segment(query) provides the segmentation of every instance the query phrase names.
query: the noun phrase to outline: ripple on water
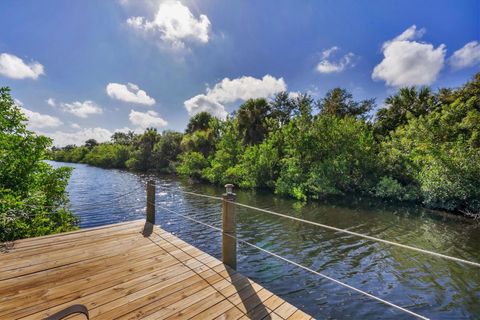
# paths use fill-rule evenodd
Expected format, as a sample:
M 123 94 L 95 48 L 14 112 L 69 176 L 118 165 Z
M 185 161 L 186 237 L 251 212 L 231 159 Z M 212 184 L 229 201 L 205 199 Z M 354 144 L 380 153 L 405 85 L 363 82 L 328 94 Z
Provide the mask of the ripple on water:
M 477 319 L 480 314 L 480 273 L 478 268 L 467 266 L 399 248 L 312 226 L 244 208 L 237 208 L 237 231 L 240 238 L 339 280 L 423 315 L 436 319 Z M 421 208 L 397 207 L 368 200 L 347 199 L 333 203 L 319 202 L 306 204 L 275 197 L 267 193 L 237 191 L 237 201 L 251 205 L 381 238 L 452 255 L 474 261 L 480 261 L 480 233 L 477 227 L 462 222 L 440 218 Z M 215 200 L 195 197 L 178 191 L 185 190 L 218 196 L 222 194 L 223 189 L 205 185 L 190 186 L 167 176 L 151 177 L 118 170 L 105 170 L 84 165 L 51 163 L 55 166 L 68 165 L 75 168 L 68 187 L 72 208 L 80 218 L 82 228 L 145 218 L 145 198 L 144 183 L 148 177 L 157 179 L 157 201 L 159 205 L 221 228 L 221 204 Z M 317 318 L 328 319 L 410 319 L 411 317 L 338 285 L 244 245 L 238 245 L 238 270 Z M 162 227 L 219 259 L 221 238 L 219 232 L 157 208 L 156 219 Z M 117 198 L 128 192 L 129 196 Z

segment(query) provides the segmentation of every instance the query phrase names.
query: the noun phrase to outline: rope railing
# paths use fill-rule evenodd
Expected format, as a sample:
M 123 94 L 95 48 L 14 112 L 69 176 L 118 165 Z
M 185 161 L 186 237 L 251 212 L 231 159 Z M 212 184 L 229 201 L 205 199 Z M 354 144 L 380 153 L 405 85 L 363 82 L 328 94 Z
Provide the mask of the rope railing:
M 232 238 L 241 243 L 247 245 L 272 256 L 276 258 L 300 268 L 306 271 L 321 277 L 332 282 L 361 294 L 377 301 L 388 306 L 408 314 L 415 317 L 419 319 L 423 319 L 428 320 L 428 318 L 419 314 L 404 308 L 400 306 L 381 298 L 362 290 L 342 282 L 329 276 L 302 265 L 289 259 L 274 253 L 268 250 L 232 235 L 226 234 L 227 236 Z M 154 204 L 159 208 L 177 216 L 179 216 L 194 222 L 210 228 L 223 233 L 223 230 L 210 224 L 204 222 L 187 215 L 181 214 L 175 211 L 160 205 Z
M 127 196 L 132 194 L 146 187 L 142 185 L 130 191 L 106 200 L 99 201 L 86 204 L 74 205 L 68 204 L 50 205 L 46 205 L 22 204 L 22 207 L 29 208 L 34 210 L 57 209 L 71 209 L 72 207 L 76 210 L 82 210 L 82 211 L 94 209 L 98 209 L 99 206 L 111 206 L 113 202 L 124 198 Z M 7 213 L 19 214 L 25 217 L 32 217 L 38 214 L 35 212 L 25 212 L 18 208 L 13 208 L 15 209 L 10 209 Z M 42 212 L 42 214 L 57 214 L 59 211 L 52 211 L 50 212 Z M 136 206 L 131 205 L 127 207 L 131 209 Z
M 440 258 L 465 264 L 477 267 L 480 267 L 480 263 L 439 253 L 424 249 L 391 241 L 355 232 L 316 222 L 291 216 L 273 211 L 252 206 L 234 201 L 225 200 L 228 202 L 238 206 L 266 213 L 272 215 L 300 222 L 307 224 L 342 233 L 351 235 L 369 240 L 386 244 L 434 256 Z M 174 191 L 195 196 L 218 200 L 224 200 L 223 198 L 214 196 L 206 195 L 179 189 Z
M 250 242 L 237 237 L 235 232 L 225 232 L 225 219 L 224 222 L 224 229 L 217 227 L 188 215 L 179 213 L 155 202 L 155 188 L 153 180 L 147 184 L 147 221 L 153 219 L 153 224 L 155 217 L 155 206 L 177 216 L 179 216 L 217 231 L 221 232 L 224 237 L 230 238 L 239 243 L 249 246 L 280 260 L 281 260 L 343 287 L 356 292 L 383 304 L 403 312 L 420 319 L 428 319 L 428 318 L 381 298 L 317 271 L 268 250 Z M 269 214 L 275 216 L 311 225 L 325 229 L 354 236 L 381 243 L 426 254 L 440 258 L 477 267 L 480 267 L 480 263 L 439 253 L 416 247 L 395 242 L 336 227 L 296 217 L 266 209 L 260 208 L 242 203 L 237 202 L 226 196 L 220 197 L 182 190 L 181 188 L 162 185 L 159 187 L 163 189 L 168 189 L 185 194 L 203 198 L 222 201 L 225 215 L 225 205 L 237 206 Z M 146 186 L 142 185 L 127 192 L 104 201 L 99 201 L 87 204 L 83 208 L 88 208 L 97 207 L 100 205 L 110 205 L 115 201 L 126 197 L 136 192 Z M 41 208 L 59 208 L 54 206 L 45 206 Z M 227 195 L 235 195 L 230 191 L 227 190 Z M 35 208 L 35 205 L 27 205 L 25 206 Z M 82 205 L 74 207 L 81 210 Z M 136 206 L 130 205 L 129 209 Z M 153 209 L 153 218 L 152 215 L 152 207 Z
M 141 189 L 145 189 L 145 185 L 142 185 L 130 191 L 114 197 L 107 200 L 93 202 L 86 204 L 75 205 L 75 208 L 81 208 L 85 207 L 90 208 L 100 205 L 111 205 L 113 201 L 115 201 L 124 198 L 129 195 L 134 193 Z M 51 209 L 67 207 L 72 204 L 53 206 L 55 205 L 50 206 L 46 205 L 33 205 L 26 203 L 28 204 L 23 204 L 23 206 L 32 208 L 36 208 Z

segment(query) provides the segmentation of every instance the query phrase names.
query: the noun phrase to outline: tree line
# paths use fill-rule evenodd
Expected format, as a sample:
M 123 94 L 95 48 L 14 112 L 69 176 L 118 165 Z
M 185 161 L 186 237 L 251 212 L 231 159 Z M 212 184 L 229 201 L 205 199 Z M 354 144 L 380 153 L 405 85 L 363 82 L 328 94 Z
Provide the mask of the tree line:
M 473 216 L 480 214 L 480 72 L 472 80 L 455 89 L 444 88 L 433 91 L 427 87 L 403 87 L 385 100 L 384 106 L 375 111 L 375 99 L 358 101 L 345 89 L 335 88 L 316 101 L 308 94 L 293 95 L 282 91 L 270 99 L 249 99 L 223 121 L 205 112 L 192 116 L 184 133 L 170 131 L 158 132 L 154 129 L 148 129 L 142 134 L 115 132 L 110 142 L 98 143 L 91 138 L 82 146 L 67 146 L 63 148 L 53 148 L 50 156 L 56 161 L 79 162 L 106 168 L 119 168 L 140 171 L 154 171 L 179 174 L 197 180 L 216 184 L 233 183 L 242 188 L 267 188 L 278 194 L 303 200 L 350 194 L 360 194 L 391 200 L 415 202 L 431 208 L 446 210 Z

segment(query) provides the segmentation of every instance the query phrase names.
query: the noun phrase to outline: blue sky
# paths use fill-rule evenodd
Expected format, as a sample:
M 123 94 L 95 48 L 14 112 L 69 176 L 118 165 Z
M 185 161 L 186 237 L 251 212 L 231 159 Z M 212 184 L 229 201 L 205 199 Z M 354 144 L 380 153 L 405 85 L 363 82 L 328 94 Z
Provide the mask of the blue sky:
M 81 143 L 90 136 L 102 141 L 116 130 L 141 129 L 152 126 L 160 129 L 184 130 L 190 115 L 206 110 L 222 117 L 250 97 L 269 96 L 279 90 L 310 93 L 316 97 L 335 87 L 343 87 L 352 92 L 357 99 L 376 98 L 378 106 L 382 106 L 384 98 L 403 85 L 429 85 L 434 89 L 445 86 L 458 87 L 480 70 L 480 1 L 383 1 L 229 1 L 211 0 L 195 1 L 115 0 L 55 1 L 2 0 L 0 7 L 0 86 L 8 86 L 31 120 L 31 129 L 53 137 L 56 144 Z

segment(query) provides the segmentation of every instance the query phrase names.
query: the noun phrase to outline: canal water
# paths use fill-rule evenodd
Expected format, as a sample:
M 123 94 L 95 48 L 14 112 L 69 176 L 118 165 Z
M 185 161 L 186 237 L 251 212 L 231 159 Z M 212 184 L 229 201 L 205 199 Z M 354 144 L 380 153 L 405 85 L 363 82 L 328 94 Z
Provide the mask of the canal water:
M 253 210 L 237 207 L 237 237 L 345 283 L 432 319 L 480 319 L 480 268 L 469 266 L 420 253 L 328 230 Z M 219 197 L 225 190 L 209 185 L 193 185 L 171 176 L 147 176 L 119 170 L 106 170 L 85 165 L 48 162 L 54 166 L 69 166 L 74 168 L 68 187 L 72 210 L 80 217 L 80 226 L 84 228 L 143 218 L 145 217 L 145 180 L 152 178 L 157 181 L 156 220 L 164 229 L 218 258 L 221 251 L 220 232 L 173 214 L 170 210 L 221 228 L 221 203 L 217 200 L 198 197 L 180 192 L 190 191 Z M 274 196 L 270 193 L 236 190 L 238 202 L 364 234 L 473 261 L 480 262 L 480 225 L 422 208 L 386 204 L 372 200 L 346 197 L 340 200 L 320 202 L 303 203 Z M 238 270 L 286 300 L 319 319 L 412 319 L 409 315 L 319 277 L 246 245 L 240 244 L 238 250 Z

